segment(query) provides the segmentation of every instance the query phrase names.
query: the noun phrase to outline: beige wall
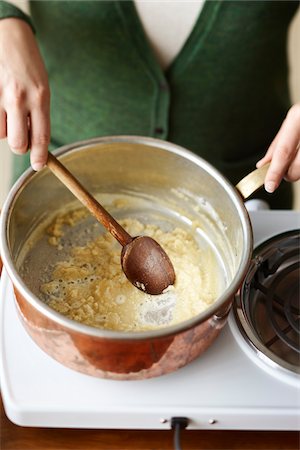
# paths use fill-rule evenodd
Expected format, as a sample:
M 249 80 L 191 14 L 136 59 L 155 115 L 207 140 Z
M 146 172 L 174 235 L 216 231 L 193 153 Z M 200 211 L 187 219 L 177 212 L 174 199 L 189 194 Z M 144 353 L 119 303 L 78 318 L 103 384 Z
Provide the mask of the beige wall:
M 291 71 L 290 74 L 290 86 L 293 102 L 300 102 L 300 7 L 298 12 L 291 25 L 289 39 L 289 54 Z M 300 181 L 296 182 L 298 183 L 294 183 L 295 191 L 295 201 L 294 208 L 300 211 Z
M 290 76 L 290 86 L 292 97 L 295 102 L 300 102 L 300 7 L 292 23 L 290 28 L 289 39 L 289 47 L 290 69 L 291 67 Z
M 300 102 L 300 8 L 291 25 L 289 37 L 289 48 L 290 66 L 291 70 L 290 75 L 290 85 L 292 97 L 294 102 Z M 8 190 L 10 175 L 10 164 L 11 166 L 10 152 L 5 141 L 0 141 L 0 207 L 2 205 Z M 296 199 L 295 207 L 300 210 L 300 182 L 295 183 Z M 26 0 L 21 0 L 21 4 L 26 5 Z M 16 3 L 20 6 L 20 0 L 15 0 Z

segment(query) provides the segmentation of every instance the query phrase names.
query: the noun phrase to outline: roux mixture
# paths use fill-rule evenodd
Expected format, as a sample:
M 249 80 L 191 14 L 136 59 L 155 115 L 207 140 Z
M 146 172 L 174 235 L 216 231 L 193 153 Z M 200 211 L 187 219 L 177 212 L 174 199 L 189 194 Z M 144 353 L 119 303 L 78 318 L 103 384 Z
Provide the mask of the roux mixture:
M 128 281 L 122 270 L 120 262 L 121 246 L 109 233 L 105 233 L 81 246 L 74 247 L 64 260 L 56 263 L 49 282 L 42 284 L 40 288 L 44 298 L 50 307 L 72 319 L 94 327 L 123 331 L 142 331 L 156 329 L 179 323 L 192 317 L 208 308 L 220 294 L 223 287 L 222 277 L 218 276 L 219 271 L 217 259 L 213 251 L 207 245 L 200 249 L 199 245 L 190 233 L 182 228 L 177 227 L 167 232 L 163 231 L 156 225 L 144 224 L 135 219 L 124 219 L 119 222 L 132 236 L 147 235 L 155 239 L 165 249 L 173 264 L 176 275 L 176 283 L 160 295 L 154 296 L 141 292 Z M 50 235 L 49 242 L 61 249 L 62 224 L 71 226 L 85 214 L 85 210 L 81 209 L 66 215 L 56 217 L 48 231 Z

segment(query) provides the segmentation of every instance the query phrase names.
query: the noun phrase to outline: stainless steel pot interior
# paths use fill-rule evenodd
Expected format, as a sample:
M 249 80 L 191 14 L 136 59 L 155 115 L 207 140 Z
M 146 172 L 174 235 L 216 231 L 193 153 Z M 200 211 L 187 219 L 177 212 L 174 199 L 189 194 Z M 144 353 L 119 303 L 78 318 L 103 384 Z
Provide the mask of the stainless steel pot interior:
M 120 136 L 116 137 L 99 138 L 62 147 L 56 154 L 61 156 L 61 160 L 86 188 L 102 201 L 118 219 L 132 215 L 142 221 L 158 223 L 163 227 L 171 227 L 177 225 L 189 229 L 203 245 L 212 246 L 224 271 L 226 286 L 222 295 L 207 311 L 181 324 L 161 330 L 134 334 L 136 338 L 163 335 L 180 331 L 204 320 L 216 312 L 224 302 L 234 294 L 239 287 L 248 265 L 252 248 L 252 235 L 248 216 L 241 198 L 235 188 L 215 169 L 205 161 L 186 150 L 167 142 L 149 138 Z M 47 169 L 35 174 L 30 168 L 18 181 L 11 191 L 4 206 L 1 221 L 1 251 L 5 266 L 16 286 L 30 303 L 49 317 L 72 328 L 88 334 L 130 339 L 134 333 L 121 333 L 92 328 L 72 321 L 50 309 L 39 297 L 37 280 L 40 280 L 47 271 L 44 267 L 61 257 L 52 248 L 48 254 L 45 238 L 37 242 L 32 240 L 33 232 L 40 227 L 44 228 L 54 214 L 66 209 L 68 205 L 81 206 L 67 189 Z M 135 200 L 128 207 L 114 210 L 108 199 L 121 195 L 125 195 Z M 20 261 L 24 259 L 24 248 L 29 249 L 29 258 L 26 263 L 26 270 L 20 274 Z M 80 228 L 73 228 L 68 238 L 71 242 Z

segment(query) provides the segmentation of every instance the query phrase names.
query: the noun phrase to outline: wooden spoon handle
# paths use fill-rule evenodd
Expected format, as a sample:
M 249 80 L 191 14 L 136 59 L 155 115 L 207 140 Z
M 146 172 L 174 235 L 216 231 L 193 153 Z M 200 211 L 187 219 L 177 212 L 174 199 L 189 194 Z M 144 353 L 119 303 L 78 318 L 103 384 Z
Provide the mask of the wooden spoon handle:
M 83 203 L 95 217 L 118 241 L 123 247 L 132 241 L 132 238 L 124 229 L 103 207 L 79 182 L 60 162 L 52 153 L 48 153 L 48 157 L 47 166 L 60 181 L 77 197 L 79 201 Z

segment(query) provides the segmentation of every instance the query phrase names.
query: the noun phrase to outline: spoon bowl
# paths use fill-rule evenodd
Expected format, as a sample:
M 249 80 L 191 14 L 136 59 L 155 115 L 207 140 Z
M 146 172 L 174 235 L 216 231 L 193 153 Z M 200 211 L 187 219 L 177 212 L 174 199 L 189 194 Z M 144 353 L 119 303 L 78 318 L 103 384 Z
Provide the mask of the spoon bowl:
M 144 292 L 154 295 L 160 294 L 171 285 L 175 284 L 175 272 L 172 264 L 168 256 L 161 246 L 153 239 L 147 236 L 139 236 L 132 239 L 132 241 L 124 246 L 121 253 L 121 262 L 123 270 L 126 276 L 133 285 Z

